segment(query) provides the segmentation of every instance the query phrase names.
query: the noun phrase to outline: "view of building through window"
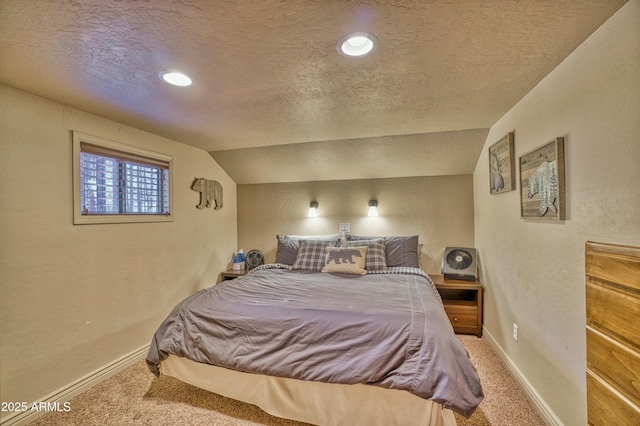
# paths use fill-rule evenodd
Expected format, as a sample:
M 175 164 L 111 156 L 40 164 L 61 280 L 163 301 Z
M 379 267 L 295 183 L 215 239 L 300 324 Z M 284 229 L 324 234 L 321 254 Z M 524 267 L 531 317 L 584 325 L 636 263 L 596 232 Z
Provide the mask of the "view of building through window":
M 171 156 L 137 147 L 85 134 L 74 132 L 73 137 L 74 169 L 74 224 L 124 223 L 133 222 L 157 222 L 174 221 L 171 210 L 172 194 L 172 168 L 173 160 Z
M 169 213 L 169 196 L 168 185 L 169 169 L 155 165 L 142 164 L 117 158 L 94 154 L 82 151 L 81 156 L 81 184 L 80 203 L 83 215 L 92 214 L 165 214 Z

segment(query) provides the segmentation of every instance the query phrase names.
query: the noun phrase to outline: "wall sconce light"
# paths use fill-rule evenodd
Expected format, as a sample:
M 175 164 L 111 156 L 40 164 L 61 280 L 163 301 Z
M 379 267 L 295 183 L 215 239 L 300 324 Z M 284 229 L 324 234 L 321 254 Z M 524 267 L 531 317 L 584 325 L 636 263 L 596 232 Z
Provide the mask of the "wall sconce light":
M 368 216 L 372 217 L 377 217 L 378 215 L 377 208 L 378 204 L 377 200 L 370 200 L 368 206 L 369 204 Z
M 316 217 L 318 216 L 317 212 L 318 202 L 316 201 L 312 201 L 310 204 L 309 210 L 308 213 L 308 217 Z

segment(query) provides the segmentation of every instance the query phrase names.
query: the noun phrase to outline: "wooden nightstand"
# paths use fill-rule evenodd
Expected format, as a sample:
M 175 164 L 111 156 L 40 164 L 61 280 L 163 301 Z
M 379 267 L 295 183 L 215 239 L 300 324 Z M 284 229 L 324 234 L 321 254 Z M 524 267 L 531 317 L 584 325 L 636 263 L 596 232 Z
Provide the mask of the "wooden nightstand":
M 247 270 L 245 269 L 241 269 L 243 270 L 227 270 L 223 272 L 220 273 L 220 274 L 222 281 L 231 280 L 247 274 Z
M 430 275 L 431 278 L 441 296 L 444 306 L 446 312 L 456 333 L 467 334 L 474 334 L 479 337 L 482 337 L 483 306 L 483 285 L 478 281 L 471 281 L 446 279 L 441 275 Z

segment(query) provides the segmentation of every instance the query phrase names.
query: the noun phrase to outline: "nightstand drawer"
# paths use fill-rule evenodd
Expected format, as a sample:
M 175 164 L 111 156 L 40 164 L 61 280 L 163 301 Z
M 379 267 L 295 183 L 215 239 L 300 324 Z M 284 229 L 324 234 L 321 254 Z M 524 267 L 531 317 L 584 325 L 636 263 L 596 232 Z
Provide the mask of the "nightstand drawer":
M 463 313 L 449 312 L 446 308 L 445 310 L 451 323 L 454 327 L 454 329 L 460 327 L 471 327 L 475 329 L 478 324 L 478 320 L 477 313 L 473 313 L 471 314 L 467 313 Z

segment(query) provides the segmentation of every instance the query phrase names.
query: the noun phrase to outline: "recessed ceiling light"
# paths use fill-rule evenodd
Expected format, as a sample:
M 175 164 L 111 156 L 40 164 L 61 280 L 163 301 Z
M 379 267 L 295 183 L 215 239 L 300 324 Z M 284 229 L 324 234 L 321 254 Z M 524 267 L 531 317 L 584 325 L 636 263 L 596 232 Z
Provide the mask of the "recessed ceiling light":
M 377 47 L 378 41 L 374 34 L 363 32 L 356 32 L 344 36 L 337 42 L 337 49 L 340 54 L 350 57 L 361 57 L 369 54 Z
M 191 86 L 192 82 L 191 78 L 184 74 L 179 72 L 171 71 L 162 71 L 159 75 L 162 80 L 170 84 L 178 86 Z

